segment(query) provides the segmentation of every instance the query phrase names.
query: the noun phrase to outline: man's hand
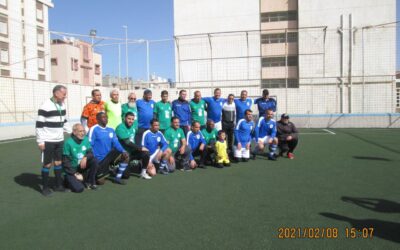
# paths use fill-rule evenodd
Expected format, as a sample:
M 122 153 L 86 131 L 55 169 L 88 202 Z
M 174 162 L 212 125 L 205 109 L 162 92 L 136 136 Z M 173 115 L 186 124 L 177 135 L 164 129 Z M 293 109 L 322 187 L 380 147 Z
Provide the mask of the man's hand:
M 149 151 L 146 147 L 142 147 L 141 151 Z
M 83 181 L 83 177 L 82 174 L 81 174 L 77 172 L 74 174 L 74 175 L 78 181 Z
M 290 141 L 294 138 L 292 136 L 288 136 L 286 139 L 288 141 Z
M 80 163 L 80 167 L 81 169 L 85 169 L 87 165 L 87 157 L 83 157 Z
M 250 143 L 246 144 L 246 150 L 249 150 L 250 148 Z
M 273 139 L 271 137 L 268 141 L 268 144 L 272 144 L 273 143 Z
M 45 149 L 45 145 L 43 142 L 42 144 L 38 144 L 39 149 L 42 151 L 46 150 Z
M 183 144 L 179 150 L 179 152 L 182 156 L 183 155 L 185 151 L 185 147 Z
M 242 147 L 241 143 L 238 143 L 237 145 L 237 149 L 240 150 L 242 149 Z
M 191 160 L 190 164 L 190 168 L 194 169 L 195 168 L 197 167 L 197 164 L 195 160 Z

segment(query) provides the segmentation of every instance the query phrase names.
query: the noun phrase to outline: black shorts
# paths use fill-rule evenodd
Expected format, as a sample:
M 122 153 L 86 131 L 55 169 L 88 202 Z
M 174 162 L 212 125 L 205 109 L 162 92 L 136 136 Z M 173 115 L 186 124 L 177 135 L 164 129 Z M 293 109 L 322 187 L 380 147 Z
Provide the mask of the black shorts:
M 62 161 L 63 147 L 64 142 L 62 141 L 59 142 L 45 142 L 45 149 L 43 152 L 43 165 L 47 165 L 53 162 L 54 161 Z

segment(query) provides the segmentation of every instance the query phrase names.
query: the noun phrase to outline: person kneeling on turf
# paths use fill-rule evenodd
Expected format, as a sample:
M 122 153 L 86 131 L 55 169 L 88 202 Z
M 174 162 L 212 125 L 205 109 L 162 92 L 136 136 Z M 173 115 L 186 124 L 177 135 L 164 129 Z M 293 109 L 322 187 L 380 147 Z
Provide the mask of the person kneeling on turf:
M 281 119 L 277 124 L 277 135 L 279 140 L 279 144 L 278 144 L 280 151 L 279 155 L 282 156 L 287 153 L 287 157 L 290 159 L 294 159 L 294 153 L 293 153 L 298 143 L 298 131 L 296 127 L 293 123 L 289 121 L 289 115 L 285 113 L 281 115 Z
M 166 175 L 174 169 L 169 169 L 167 165 L 167 161 L 172 151 L 168 148 L 168 144 L 163 134 L 159 130 L 159 122 L 157 119 L 153 119 L 149 122 L 151 126 L 149 130 L 145 131 L 142 138 L 142 146 L 147 148 L 149 150 L 150 158 L 150 166 L 146 169 L 150 176 L 156 175 L 156 167 L 152 164 L 160 164 L 159 172 Z
M 234 162 L 238 162 L 241 158 L 245 163 L 249 160 L 250 156 L 250 154 L 251 134 L 254 127 L 254 122 L 251 120 L 253 119 L 252 115 L 252 111 L 248 108 L 245 112 L 245 118 L 238 121 L 234 133 L 235 137 L 234 148 Z
M 110 164 L 113 163 L 120 162 L 116 175 L 113 181 L 115 183 L 123 185 L 126 184 L 121 178 L 127 168 L 129 160 L 129 155 L 121 145 L 118 140 L 114 129 L 107 127 L 108 119 L 106 113 L 100 111 L 96 116 L 98 124 L 94 126 L 90 129 L 89 136 L 89 141 L 93 149 L 93 153 L 98 162 L 99 167 L 96 174 L 97 184 L 104 184 L 105 180 L 108 176 L 110 172 Z
M 257 153 L 262 152 L 264 149 L 265 145 L 269 145 L 269 149 L 268 160 L 276 160 L 275 152 L 277 148 L 278 142 L 278 138 L 276 137 L 277 131 L 276 126 L 276 122 L 273 118 L 274 114 L 272 110 L 268 109 L 264 115 L 264 116 L 260 117 L 255 129 L 255 139 L 257 144 L 252 154 L 252 158 L 255 159 Z
M 97 169 L 97 162 L 92 152 L 91 146 L 85 133 L 84 127 L 80 124 L 75 124 L 72 129 L 73 129 L 73 133 L 70 138 L 67 139 L 64 145 L 62 164 L 64 170 L 66 187 L 77 193 L 83 192 L 84 188 L 84 182 L 88 189 L 96 190 L 97 188 L 95 181 L 95 177 Z
M 131 112 L 127 112 L 122 123 L 117 126 L 116 131 L 117 136 L 120 143 L 127 152 L 129 152 L 131 160 L 141 160 L 141 173 L 140 177 L 144 179 L 153 179 L 147 173 L 147 169 L 149 166 L 149 161 L 150 157 L 149 150 L 145 147 L 140 146 L 135 143 L 135 139 L 136 129 L 134 128 L 135 114 Z M 127 170 L 128 174 L 131 171 Z
M 228 147 L 226 139 L 226 135 L 225 131 L 221 130 L 219 131 L 218 132 L 218 139 L 215 144 L 216 158 L 216 167 L 218 168 L 222 168 L 225 166 L 230 166 L 230 163 L 227 151 L 228 149 Z
M 189 145 L 191 149 L 190 160 L 190 167 L 193 169 L 197 167 L 202 168 L 207 168 L 204 164 L 207 156 L 206 143 L 205 139 L 203 135 L 200 131 L 200 123 L 196 121 L 192 121 L 191 131 L 188 132 L 186 138 L 187 136 L 188 145 Z M 193 157 L 199 156 L 200 154 L 200 158 L 199 163 L 198 165 Z
M 170 168 L 174 169 L 179 168 L 184 171 L 189 171 L 190 169 L 189 165 L 190 159 L 190 149 L 187 144 L 183 130 L 180 126 L 180 122 L 178 117 L 172 117 L 171 122 L 171 126 L 165 131 L 164 135 L 169 145 L 170 151 L 171 149 L 171 154 L 168 160 L 168 165 L 169 163 Z

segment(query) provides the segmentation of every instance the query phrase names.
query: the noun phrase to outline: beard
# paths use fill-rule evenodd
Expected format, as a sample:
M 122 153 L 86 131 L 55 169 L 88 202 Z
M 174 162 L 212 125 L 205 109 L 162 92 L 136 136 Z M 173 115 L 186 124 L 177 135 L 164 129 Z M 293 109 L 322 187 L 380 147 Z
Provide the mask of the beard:
M 136 108 L 136 102 L 128 102 L 128 106 L 131 108 Z

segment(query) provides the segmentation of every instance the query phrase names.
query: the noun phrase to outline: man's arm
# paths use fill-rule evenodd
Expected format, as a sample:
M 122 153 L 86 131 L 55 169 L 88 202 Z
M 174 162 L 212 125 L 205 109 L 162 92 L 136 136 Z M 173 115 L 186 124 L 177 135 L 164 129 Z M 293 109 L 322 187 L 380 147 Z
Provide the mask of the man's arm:
M 74 175 L 76 172 L 77 171 L 73 168 L 71 163 L 72 161 L 70 157 L 70 156 L 64 154 L 62 160 L 62 165 L 64 170 L 66 174 L 70 175 Z
M 291 122 L 289 123 L 293 126 L 290 127 L 292 127 L 292 131 L 291 135 L 294 139 L 298 139 L 298 131 L 295 125 Z

